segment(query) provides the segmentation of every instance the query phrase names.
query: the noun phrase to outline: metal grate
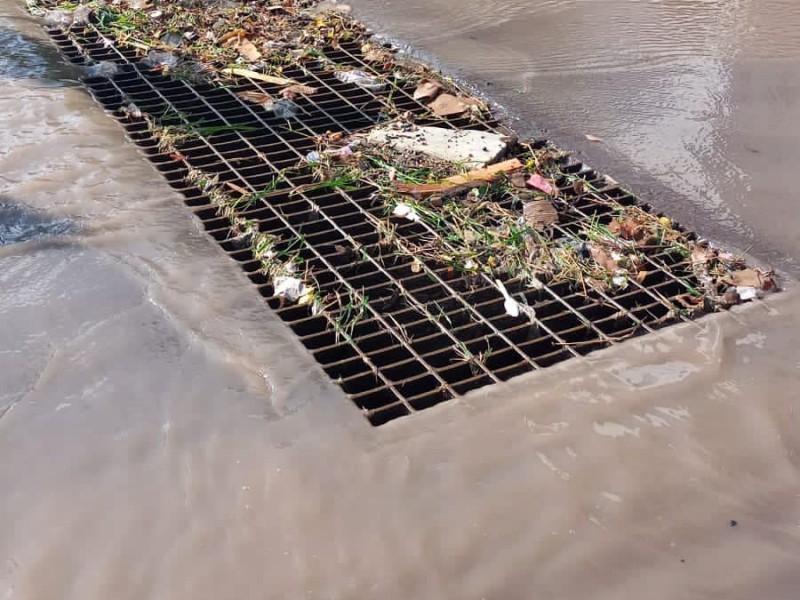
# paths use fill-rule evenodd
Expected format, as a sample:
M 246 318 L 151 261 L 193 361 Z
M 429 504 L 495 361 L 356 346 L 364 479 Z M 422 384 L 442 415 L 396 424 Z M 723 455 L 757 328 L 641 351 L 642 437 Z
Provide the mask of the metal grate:
M 375 426 L 434 405 L 468 391 L 599 349 L 683 318 L 677 298 L 698 285 L 689 259 L 658 247 L 646 251 L 647 276 L 619 291 L 583 290 L 566 283 L 544 284 L 533 290 L 514 280 L 504 281 L 507 291 L 536 309 L 536 319 L 509 316 L 504 309 L 504 298 L 487 275 L 454 273 L 447 265 L 425 264 L 421 270 L 402 245 L 437 234 L 422 223 L 388 217 L 372 186 L 363 184 L 344 189 L 314 189 L 311 171 L 275 177 L 298 164 L 315 146 L 314 138 L 327 132 L 351 133 L 380 122 L 388 94 L 396 107 L 414 113 L 417 123 L 459 128 L 503 130 L 495 120 L 431 118 L 429 109 L 412 98 L 413 90 L 391 81 L 385 91 L 374 93 L 339 81 L 320 64 L 308 63 L 284 71 L 285 77 L 318 88 L 317 94 L 297 100 L 306 114 L 291 123 L 236 96 L 243 90 L 277 93 L 277 87 L 241 77 L 234 88 L 174 79 L 141 66 L 135 49 L 117 45 L 92 25 L 48 32 L 70 62 L 113 61 L 121 68 L 112 78 L 89 78 L 84 81 L 96 100 L 115 118 L 200 219 L 209 235 L 243 268 L 273 310 L 285 321 L 322 366 Z M 252 195 L 272 185 L 271 191 L 240 214 L 258 223 L 259 231 L 275 235 L 284 249 L 296 246 L 324 292 L 332 292 L 362 306 L 363 314 L 347 337 L 339 335 L 331 323 L 345 309 L 341 304 L 333 313 L 314 314 L 308 306 L 288 305 L 277 296 L 250 249 L 237 244 L 229 218 L 220 214 L 208 195 L 191 182 L 190 169 L 201 169 Z M 591 169 L 563 159 L 561 191 L 568 200 L 552 235 L 578 240 L 583 223 L 612 220 L 611 201 L 628 207 L 638 200 Z M 202 122 L 218 130 L 182 143 L 178 161 L 172 153 L 160 150 L 144 118 L 124 113 L 130 100 L 146 115 L 173 114 L 177 122 Z M 326 55 L 336 62 L 380 75 L 362 59 L 358 45 L 326 49 Z M 389 248 L 382 244 L 378 229 L 389 220 L 395 226 L 395 243 Z M 573 187 L 567 176 L 576 176 L 592 185 L 590 193 Z M 510 207 L 512 198 L 498 199 Z

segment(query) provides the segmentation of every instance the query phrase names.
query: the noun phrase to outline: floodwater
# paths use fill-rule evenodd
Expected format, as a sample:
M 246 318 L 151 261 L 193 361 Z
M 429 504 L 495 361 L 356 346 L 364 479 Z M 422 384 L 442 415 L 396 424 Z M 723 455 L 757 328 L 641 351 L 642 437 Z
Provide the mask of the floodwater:
M 798 397 L 800 300 L 795 291 L 624 344 L 373 429 L 316 367 L 236 267 L 201 231 L 180 202 L 79 87 L 18 3 L 1 0 L 0 10 L 0 236 L 0 394 L 0 597 L 17 600 L 350 598 L 512 599 L 795 599 L 800 581 L 800 401 Z M 364 16 L 489 86 L 511 111 L 548 125 L 557 141 L 574 141 L 595 166 L 617 165 L 612 175 L 652 198 L 687 224 L 793 273 L 800 254 L 794 232 L 793 173 L 800 11 L 792 1 L 545 1 L 409 0 L 364 8 Z M 579 144 L 583 131 L 604 137 L 603 144 Z

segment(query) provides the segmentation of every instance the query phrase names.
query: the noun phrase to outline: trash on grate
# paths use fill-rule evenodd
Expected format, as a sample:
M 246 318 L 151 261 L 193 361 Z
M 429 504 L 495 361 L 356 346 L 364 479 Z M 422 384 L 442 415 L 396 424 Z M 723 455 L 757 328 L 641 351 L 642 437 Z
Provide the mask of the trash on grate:
M 304 111 L 294 102 L 288 99 L 284 99 L 276 101 L 272 95 L 264 92 L 247 90 L 248 91 L 238 92 L 237 96 L 251 103 L 260 105 L 263 109 L 274 114 L 277 118 L 290 119 L 295 118 Z
M 203 83 L 208 83 L 212 76 L 213 72 L 208 66 L 193 60 L 184 59 L 179 61 L 177 65 L 169 70 L 169 74 L 176 79 L 196 84 Z
M 173 48 L 177 48 L 181 47 L 184 43 L 184 35 L 177 31 L 169 31 L 162 35 L 159 39 L 160 43 L 165 46 Z M 150 18 L 158 18 L 161 16 L 156 14 L 154 17 L 153 13 L 150 13 Z
M 141 62 L 145 66 L 151 68 L 155 68 L 159 67 L 169 69 L 177 67 L 179 59 L 175 53 L 157 50 L 150 50 Z
M 510 296 L 502 281 L 498 279 L 494 281 L 504 300 L 504 309 L 507 314 L 512 317 L 518 317 L 520 313 L 519 303 Z
M 312 164 L 318 164 L 322 159 L 322 154 L 318 151 L 310 151 L 305 157 L 305 161 Z
M 72 25 L 74 18 L 74 11 L 66 10 L 50 10 L 45 13 L 44 24 L 54 27 L 67 28 Z
M 553 196 L 558 194 L 558 188 L 550 181 L 549 181 L 540 175 L 535 173 L 526 181 L 527 185 L 538 190 L 543 192 L 548 195 Z
M 93 77 L 112 78 L 120 72 L 120 65 L 111 61 L 102 61 L 98 63 L 87 67 L 86 72 L 88 77 Z
M 274 280 L 274 285 L 275 295 L 286 299 L 291 302 L 295 302 L 309 295 L 309 290 L 304 282 L 298 278 L 290 276 L 276 276 Z
M 353 84 L 365 89 L 372 91 L 381 91 L 386 88 L 386 84 L 376 78 L 361 70 L 350 70 L 346 71 L 337 71 L 334 75 L 340 82 Z
M 523 163 L 517 158 L 513 158 L 493 165 L 472 170 L 462 174 L 452 176 L 444 179 L 444 183 L 452 185 L 465 185 L 476 182 L 491 182 L 497 180 L 502 176 L 519 170 L 524 167 Z
M 366 136 L 367 141 L 376 144 L 386 144 L 399 151 L 416 151 L 446 161 L 470 167 L 481 167 L 495 161 L 508 150 L 508 137 L 500 134 L 475 130 L 458 130 L 435 127 L 392 123 L 388 125 L 373 128 Z
M 427 105 L 434 114 L 441 117 L 457 116 L 469 111 L 479 114 L 485 109 L 485 105 L 477 99 L 461 95 L 455 95 L 446 91 L 445 85 L 438 80 L 427 78 L 420 81 L 413 94 L 413 98 Z
M 362 46 L 361 50 L 363 54 L 364 61 L 368 63 L 376 63 L 381 66 L 385 67 L 389 67 L 394 64 L 395 56 L 393 52 L 385 47 L 372 45 L 368 43 Z
M 395 216 L 406 219 L 410 221 L 415 222 L 420 220 L 419 216 L 413 207 L 408 204 L 400 202 L 396 205 L 394 209 L 392 214 Z
M 465 186 L 480 186 L 495 181 L 503 176 L 523 168 L 524 164 L 515 158 L 486 167 L 475 169 L 462 174 L 450 176 L 437 183 L 410 183 L 394 182 L 394 188 L 399 192 L 416 196 L 425 196 L 433 194 L 446 194 Z
M 39 0 L 26 0 L 26 5 L 28 10 L 33 16 L 40 17 L 46 17 L 48 11 L 40 6 Z
M 183 36 L 172 67 L 156 60 L 154 70 L 124 69 L 124 76 L 85 81 L 95 98 L 118 120 L 198 215 L 211 236 L 241 265 L 277 314 L 290 325 L 320 363 L 376 426 L 476 388 L 598 349 L 676 321 L 752 299 L 777 288 L 772 272 L 749 269 L 742 258 L 716 250 L 620 188 L 615 181 L 569 159 L 566 154 L 545 141 L 524 143 L 502 133 L 484 105 L 426 67 L 397 59 L 347 14 L 329 10 L 310 16 L 307 2 L 291 0 L 268 6 L 247 3 L 158 3 L 158 19 L 143 11 L 131 15 L 124 3 L 102 3 L 87 25 L 49 32 L 69 60 L 127 66 L 166 46 L 164 30 Z M 251 42 L 263 56 L 248 68 L 233 65 L 248 64 L 241 41 Z M 134 29 L 122 31 L 115 24 L 120 18 Z M 52 9 L 56 1 L 37 0 Z
M 130 102 L 120 107 L 120 111 L 127 116 L 131 118 L 142 118 L 143 114 L 141 110 L 134 102 Z
M 739 301 L 744 302 L 750 301 L 759 298 L 760 294 L 759 289 L 755 287 L 741 286 L 736 286 L 734 289 Z
M 264 105 L 265 109 L 269 110 L 274 113 L 275 116 L 282 119 L 291 119 L 296 118 L 303 112 L 299 105 L 290 100 L 281 100 L 274 103 L 270 106 Z

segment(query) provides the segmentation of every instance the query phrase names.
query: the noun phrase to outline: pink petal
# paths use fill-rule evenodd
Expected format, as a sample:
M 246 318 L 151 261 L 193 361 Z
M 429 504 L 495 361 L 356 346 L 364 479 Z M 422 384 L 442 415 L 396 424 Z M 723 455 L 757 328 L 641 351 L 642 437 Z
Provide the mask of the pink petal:
M 526 184 L 549 195 L 558 195 L 558 190 L 554 184 L 538 174 L 534 174 L 527 180 Z

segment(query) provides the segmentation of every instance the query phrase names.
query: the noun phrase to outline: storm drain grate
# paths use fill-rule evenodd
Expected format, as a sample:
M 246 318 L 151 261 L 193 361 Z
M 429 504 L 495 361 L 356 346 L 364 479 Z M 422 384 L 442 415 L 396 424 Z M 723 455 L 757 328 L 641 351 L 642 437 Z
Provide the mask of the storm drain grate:
M 311 171 L 286 173 L 316 147 L 316 137 L 332 132 L 353 133 L 382 121 L 385 98 L 391 93 L 393 105 L 416 116 L 417 124 L 502 131 L 498 121 L 431 117 L 429 109 L 412 98 L 413 91 L 394 81 L 382 92 L 373 92 L 340 82 L 320 64 L 284 69 L 284 76 L 319 89 L 314 95 L 297 100 L 305 114 L 289 121 L 241 99 L 236 93 L 248 90 L 276 94 L 278 87 L 244 77 L 226 87 L 175 79 L 141 65 L 135 49 L 116 45 L 91 24 L 68 30 L 49 30 L 61 52 L 73 63 L 112 61 L 120 67 L 116 75 L 83 80 L 96 100 L 115 118 L 200 219 L 209 235 L 243 268 L 273 310 L 287 323 L 324 369 L 375 425 L 424 409 L 474 389 L 578 356 L 684 318 L 681 298 L 698 286 L 690 258 L 658 246 L 645 251 L 646 277 L 631 279 L 623 290 L 582 289 L 572 283 L 543 282 L 533 288 L 513 279 L 503 281 L 509 295 L 534 309 L 536 317 L 510 315 L 504 308 L 505 298 L 487 274 L 454 272 L 448 265 L 424 264 L 398 249 L 404 244 L 437 235 L 422 223 L 388 216 L 373 187 L 363 183 L 335 188 L 317 187 Z M 242 207 L 240 214 L 280 241 L 280 249 L 294 248 L 314 272 L 321 292 L 341 299 L 334 310 L 317 315 L 308 305 L 288 304 L 278 296 L 251 249 L 231 229 L 230 215 L 221 215 L 211 196 L 192 176 L 192 169 L 212 174 L 236 193 L 258 195 L 259 201 Z M 611 221 L 612 205 L 635 206 L 638 200 L 591 169 L 564 158 L 559 188 L 569 201 L 551 235 L 580 241 L 584 224 Z M 203 122 L 205 133 L 175 143 L 179 150 L 163 149 L 148 127 L 147 115 L 170 115 L 176 125 Z M 341 64 L 376 73 L 362 58 L 357 44 L 328 49 L 325 55 Z M 383 224 L 393 227 L 394 247 L 385 247 L 379 230 Z M 498 201 L 511 206 L 513 198 L 502 198 Z

